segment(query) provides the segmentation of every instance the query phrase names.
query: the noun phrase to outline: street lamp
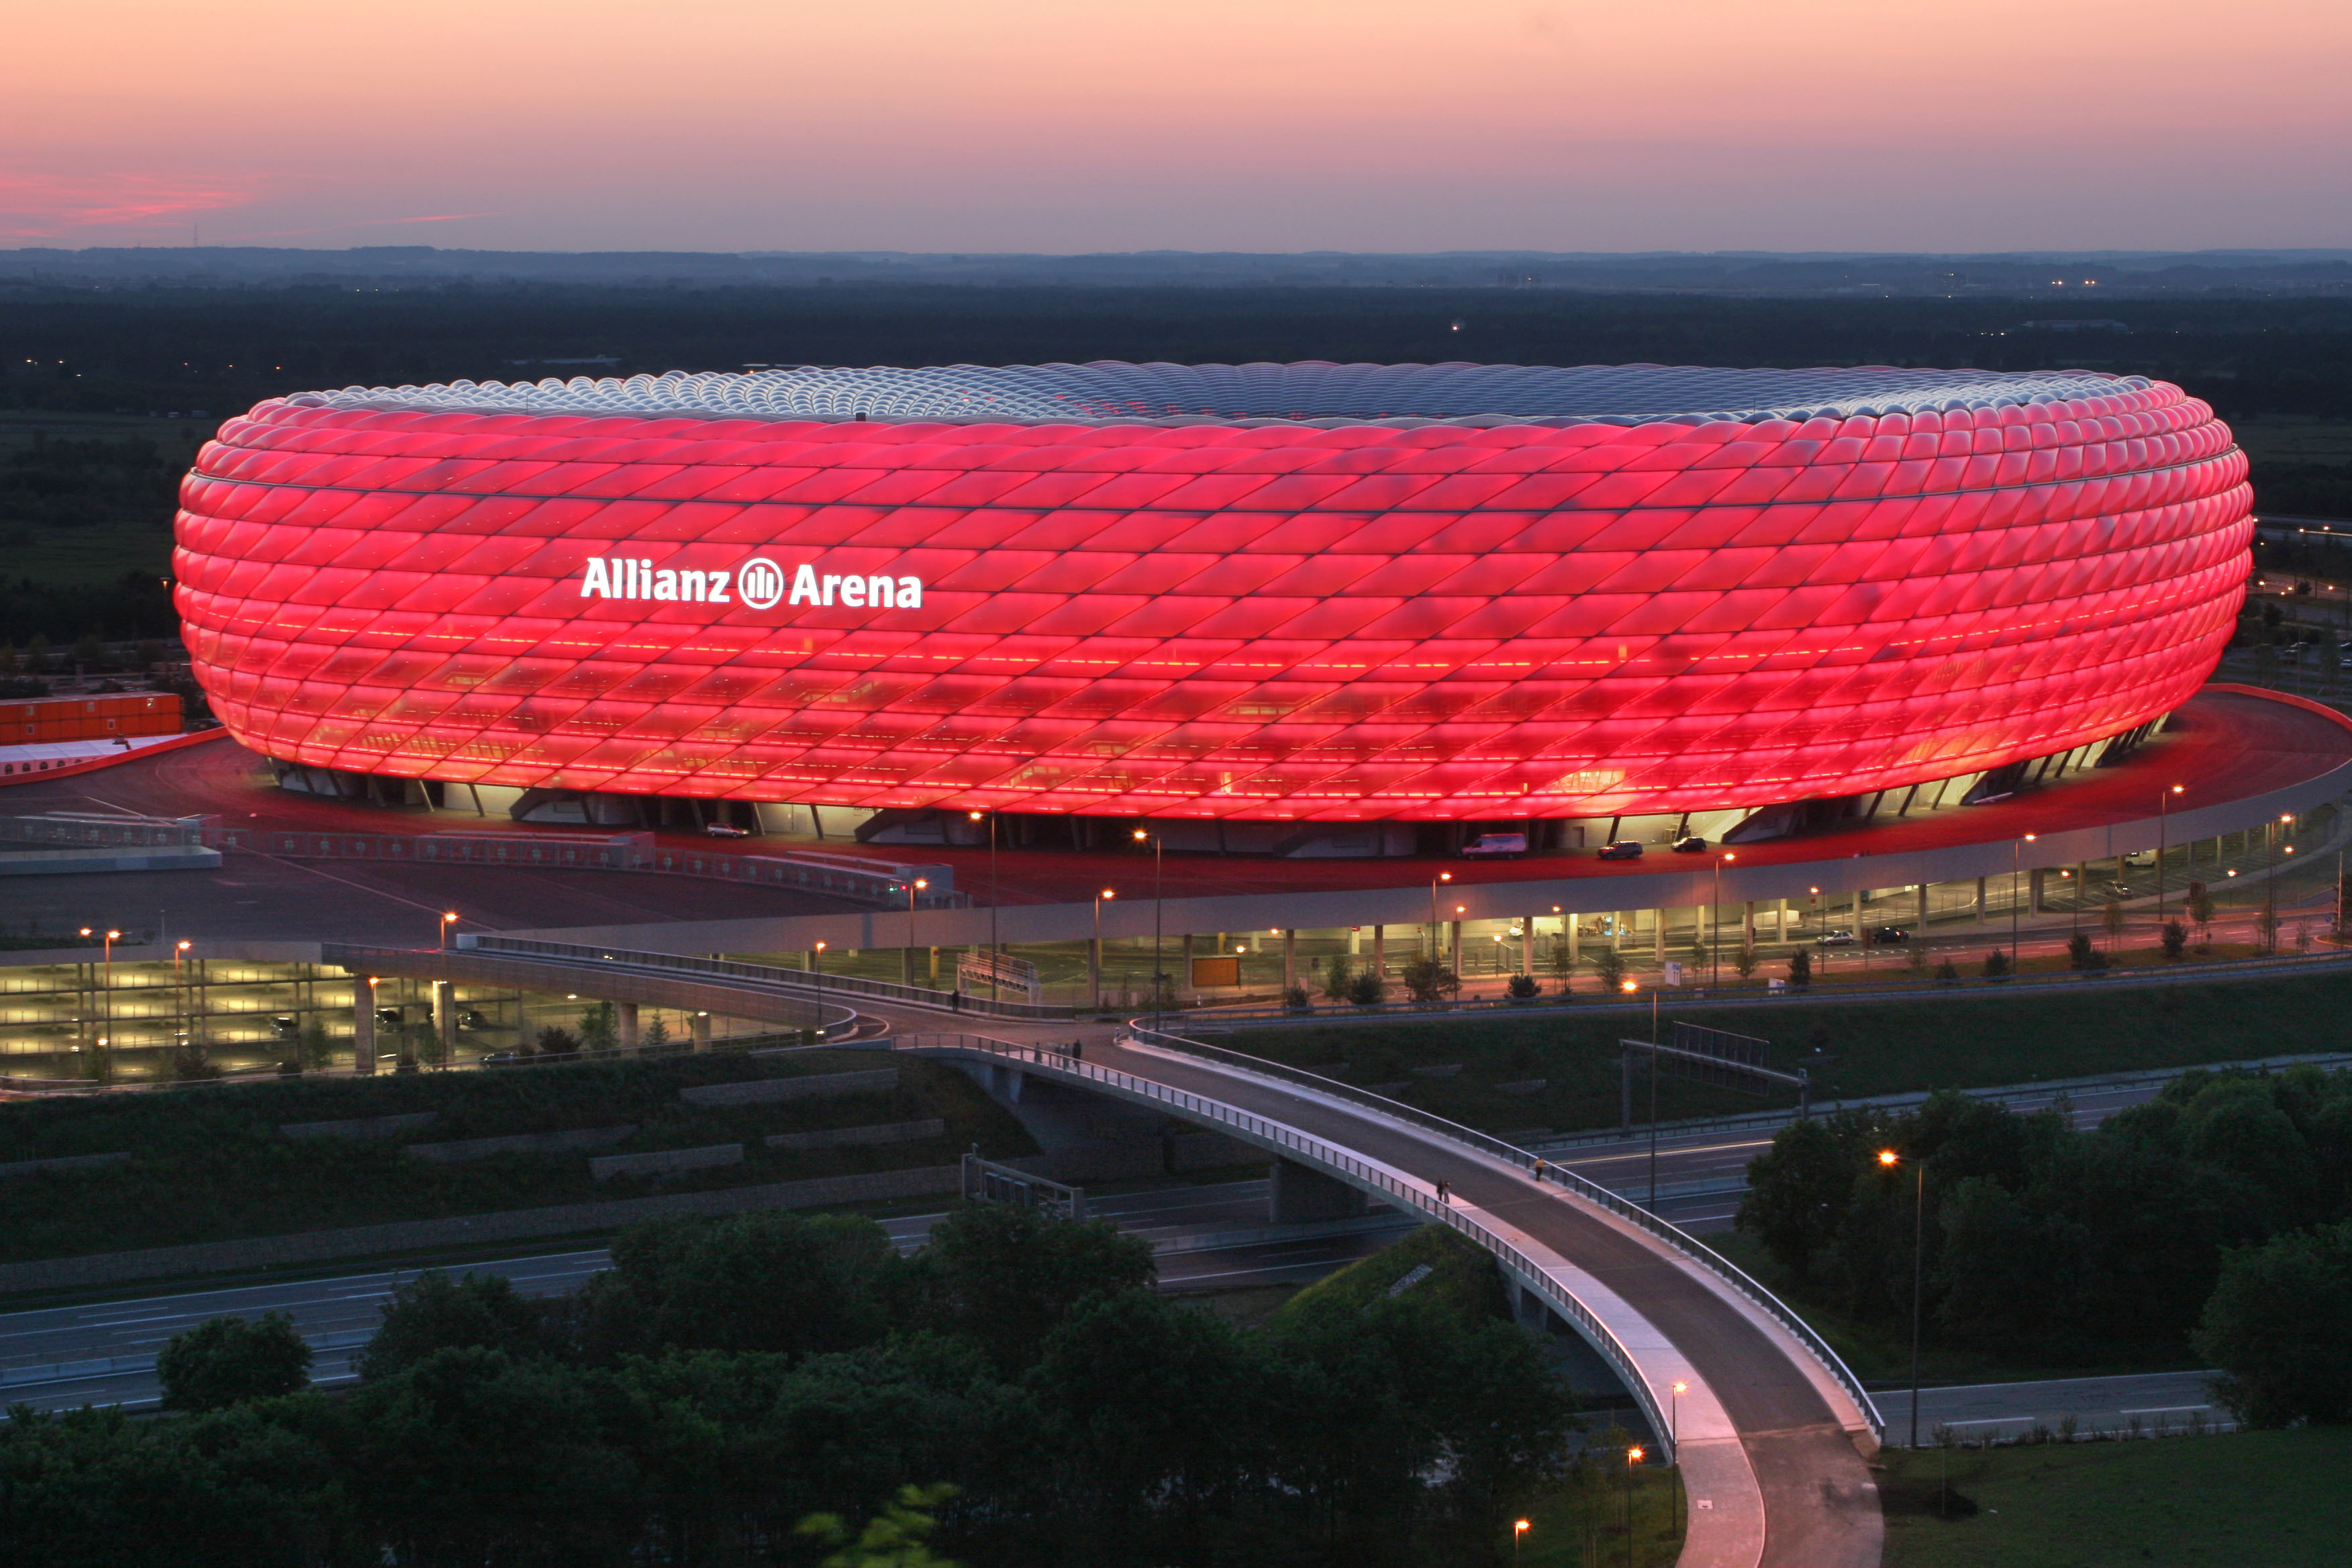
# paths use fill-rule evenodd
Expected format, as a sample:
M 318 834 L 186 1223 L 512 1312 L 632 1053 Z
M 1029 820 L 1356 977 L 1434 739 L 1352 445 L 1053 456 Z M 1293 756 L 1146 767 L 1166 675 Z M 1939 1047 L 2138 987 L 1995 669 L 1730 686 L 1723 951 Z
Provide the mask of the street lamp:
M 1094 942 L 1091 970 L 1092 1008 L 1097 1015 L 1101 1009 L 1101 982 L 1102 951 L 1101 910 L 1103 902 L 1115 899 L 1115 891 L 1109 888 L 1101 889 L 1094 900 Z
M 2012 941 L 2011 959 L 2011 972 L 2015 974 L 2019 969 L 2019 938 L 2020 918 L 2019 880 L 2021 870 L 2022 844 L 2035 841 L 2037 835 L 2029 833 L 2012 841 L 2012 872 L 2011 895 L 2012 915 Z
M 1531 1527 L 1531 1521 L 1524 1518 L 1514 1520 L 1514 1552 L 1513 1558 L 1515 1568 L 1519 1564 L 1521 1542 Z
M 1167 977 L 1162 965 L 1162 917 L 1164 907 L 1163 856 L 1164 843 L 1161 835 L 1139 827 L 1133 830 L 1133 838 L 1139 842 L 1149 841 L 1152 846 L 1155 866 L 1153 976 L 1154 1026 L 1155 1034 L 1161 1028 L 1163 1005 Z
M 175 1046 L 184 1046 L 189 1033 L 186 1017 L 187 1010 L 182 973 L 182 961 L 189 952 L 193 942 L 187 940 L 182 940 L 175 944 L 173 952 L 173 987 L 175 1016 Z
M 1449 882 L 1453 879 L 1451 872 L 1441 872 L 1431 880 L 1431 949 L 1433 962 L 1443 959 L 1443 945 L 1436 896 L 1438 885 L 1442 882 Z
M 1624 1495 L 1627 1568 L 1632 1568 L 1633 1562 L 1634 1523 L 1633 1519 L 1633 1469 L 1643 1459 L 1643 1450 L 1637 1446 L 1627 1449 L 1627 1460 L 1624 1474 Z
M 2159 849 L 2158 862 L 2158 892 L 2157 919 L 2160 928 L 2165 918 L 2166 889 L 2166 858 L 2168 847 L 2168 804 L 2171 797 L 2184 793 L 2184 785 L 2177 784 L 2159 795 Z M 2080 893 L 2078 889 L 2077 900 L 2079 904 Z
M 461 918 L 457 912 L 443 912 L 439 918 L 439 947 L 446 952 L 448 946 L 450 927 Z
M 916 946 L 916 908 L 918 896 L 920 891 L 928 889 L 928 879 L 918 878 L 911 880 L 908 886 L 908 937 L 904 970 L 904 980 L 910 987 L 913 984 Z
M 819 1021 L 822 1026 L 822 981 L 823 973 L 821 964 L 822 954 L 829 944 L 821 940 L 814 942 L 811 951 L 810 964 L 814 987 L 816 992 Z
M 1723 865 L 1736 860 L 1736 853 L 1726 853 L 1715 861 L 1714 868 L 1714 886 L 1710 917 L 1713 927 L 1713 949 L 1710 973 L 1710 986 L 1719 985 L 1721 904 L 1720 879 Z
M 1002 960 L 998 937 L 997 907 L 1000 903 L 997 866 L 997 817 L 994 812 L 984 814 L 975 809 L 968 814 L 971 821 L 979 822 L 985 814 L 989 825 L 991 931 L 991 986 L 992 998 L 1001 998 L 1001 982 L 999 974 Z
M 1915 1158 L 1911 1162 L 1915 1173 L 1915 1221 L 1912 1316 L 1910 1434 L 1909 1447 L 1918 1447 L 1918 1406 L 1920 1378 L 1920 1347 L 1922 1282 L 1922 1252 L 1924 1231 L 1924 1161 Z M 1903 1158 L 1892 1150 L 1882 1150 L 1876 1157 L 1882 1168 L 1891 1170 L 1903 1163 Z
M 1680 1394 L 1688 1390 L 1687 1383 L 1676 1380 L 1670 1386 L 1670 1439 L 1675 1468 L 1679 1469 L 1678 1410 L 1678 1398 Z M 1674 1529 L 1677 1531 L 1681 1530 L 1680 1513 L 1680 1487 L 1670 1489 L 1673 1510 L 1672 1518 Z

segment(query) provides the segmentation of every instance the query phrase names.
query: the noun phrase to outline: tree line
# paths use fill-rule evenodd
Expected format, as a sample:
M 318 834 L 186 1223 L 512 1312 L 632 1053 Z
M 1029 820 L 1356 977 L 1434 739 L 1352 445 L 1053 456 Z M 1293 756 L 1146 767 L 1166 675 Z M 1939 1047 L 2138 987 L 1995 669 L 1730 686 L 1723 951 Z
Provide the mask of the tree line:
M 42 1415 L 19 1406 L 0 1432 L 0 1509 L 15 1568 L 64 1564 L 403 1565 L 817 1563 L 843 1535 L 823 1515 L 930 1531 L 941 1553 L 973 1563 L 1483 1563 L 1507 1548 L 1508 1518 L 1559 1469 L 1572 1405 L 1533 1341 L 1511 1322 L 1492 1262 L 1440 1230 L 1409 1239 L 1433 1268 L 1405 1290 L 1309 1290 L 1254 1331 L 1155 1293 L 1150 1245 L 1111 1228 L 966 1205 L 907 1258 L 866 1217 L 768 1215 L 656 1222 L 622 1234 L 610 1268 L 568 1296 L 527 1299 L 501 1277 L 425 1274 L 398 1289 L 346 1392 L 305 1387 L 310 1352 L 285 1319 L 216 1320 L 171 1342 L 160 1361 L 167 1415 L 141 1421 L 110 1410 Z
M 2340 1349 L 2345 1324 L 2352 1321 L 2352 1073 L 2301 1066 L 2278 1073 L 2191 1071 L 2087 1131 L 2072 1127 L 2063 1105 L 2028 1115 L 1954 1092 L 1939 1093 L 1911 1112 L 1865 1109 L 1790 1124 L 1754 1163 L 1737 1226 L 1758 1238 L 1804 1293 L 1862 1323 L 1898 1335 L 1908 1330 L 1916 1224 L 1927 1341 L 2061 1365 L 2190 1348 L 2223 1373 L 2218 1393 L 2250 1425 L 2352 1420 L 2352 1366 Z

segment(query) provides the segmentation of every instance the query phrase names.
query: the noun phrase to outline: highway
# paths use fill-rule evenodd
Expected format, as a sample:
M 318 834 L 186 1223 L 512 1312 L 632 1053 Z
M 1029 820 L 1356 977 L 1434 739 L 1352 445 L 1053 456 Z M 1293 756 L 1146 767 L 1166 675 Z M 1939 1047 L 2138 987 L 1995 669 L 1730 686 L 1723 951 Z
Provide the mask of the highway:
M 0 1404 L 54 1409 L 89 1404 L 152 1408 L 160 1395 L 152 1362 L 168 1339 L 212 1317 L 286 1312 L 314 1350 L 313 1382 L 329 1386 L 352 1379 L 352 1360 L 377 1327 L 382 1308 L 400 1282 L 415 1277 L 418 1266 L 331 1277 L 40 1309 L 0 1315 Z M 1267 1182 L 1258 1180 L 1089 1198 L 1089 1211 L 1166 1249 L 1159 1261 L 1162 1286 L 1174 1291 L 1309 1281 L 1390 1243 L 1408 1225 L 1401 1215 L 1390 1228 L 1268 1242 L 1247 1239 L 1247 1232 L 1266 1229 Z M 453 1264 L 451 1272 L 505 1275 L 526 1295 L 552 1295 L 572 1289 L 611 1261 L 604 1247 Z M 941 1214 L 889 1217 L 880 1222 L 902 1252 L 916 1249 Z

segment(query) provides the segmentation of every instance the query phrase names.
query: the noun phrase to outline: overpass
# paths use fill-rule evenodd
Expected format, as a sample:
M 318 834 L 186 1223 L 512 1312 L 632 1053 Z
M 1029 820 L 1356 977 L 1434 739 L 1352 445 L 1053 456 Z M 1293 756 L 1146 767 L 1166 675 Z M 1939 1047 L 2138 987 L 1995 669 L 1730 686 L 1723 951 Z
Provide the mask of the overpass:
M 1556 1312 L 1615 1369 L 1682 1471 L 1691 1500 L 1685 1568 L 1871 1568 L 1879 1562 L 1883 1525 L 1864 1456 L 1876 1447 L 1882 1423 L 1867 1394 L 1830 1348 L 1785 1307 L 1705 1245 L 1631 1203 L 1501 1141 L 1337 1081 L 1141 1026 L 1082 1042 L 1072 1023 L 992 1016 L 989 1035 L 944 1031 L 978 1020 L 953 1017 L 911 987 L 901 995 L 860 995 L 858 1012 L 887 1025 L 893 1047 L 980 1064 L 1150 1106 L 1257 1146 L 1297 1171 L 1360 1190 L 1465 1236 L 1493 1255 L 1522 1300 Z M 840 994 L 817 997 L 808 974 L 740 963 L 586 948 L 548 953 L 331 949 L 325 962 L 418 978 L 469 979 L 495 963 L 501 982 L 622 1000 L 649 999 L 656 987 L 665 1005 L 801 1025 L 820 999 L 829 1012 Z

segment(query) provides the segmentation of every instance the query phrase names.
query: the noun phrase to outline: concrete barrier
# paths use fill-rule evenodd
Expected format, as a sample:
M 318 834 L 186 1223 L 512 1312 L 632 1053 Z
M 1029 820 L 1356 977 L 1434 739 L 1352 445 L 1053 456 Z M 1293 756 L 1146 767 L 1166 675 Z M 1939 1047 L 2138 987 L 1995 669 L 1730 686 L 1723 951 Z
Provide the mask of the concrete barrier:
M 882 1202 L 952 1194 L 960 1190 L 961 1167 L 944 1165 L 725 1189 L 595 1202 L 0 1265 L 0 1294 L 79 1289 L 127 1281 L 258 1269 L 478 1244 L 609 1232 L 639 1221 L 681 1215 L 721 1215 Z
M 599 1182 L 621 1176 L 661 1175 L 686 1171 L 738 1164 L 743 1160 L 743 1145 L 740 1143 L 727 1144 L 605 1156 L 589 1160 L 590 1175 Z
M 898 1068 L 832 1074 L 761 1079 L 692 1087 L 679 1090 L 681 1100 L 699 1106 L 735 1106 L 886 1092 L 897 1089 L 899 1079 Z
M 920 1121 L 834 1129 L 815 1131 L 768 1135 L 762 1141 L 766 1147 L 792 1151 L 804 1151 L 920 1141 L 943 1137 L 947 1129 L 943 1118 Z
M 638 1131 L 635 1124 L 541 1133 L 495 1136 L 404 1146 L 404 1154 L 441 1163 L 460 1163 L 506 1153 L 559 1153 L 607 1146 L 625 1141 Z
M 278 1132 L 289 1139 L 310 1139 L 325 1137 L 383 1138 L 437 1121 L 439 1113 L 430 1110 L 414 1113 L 391 1114 L 364 1118 L 279 1124 Z

